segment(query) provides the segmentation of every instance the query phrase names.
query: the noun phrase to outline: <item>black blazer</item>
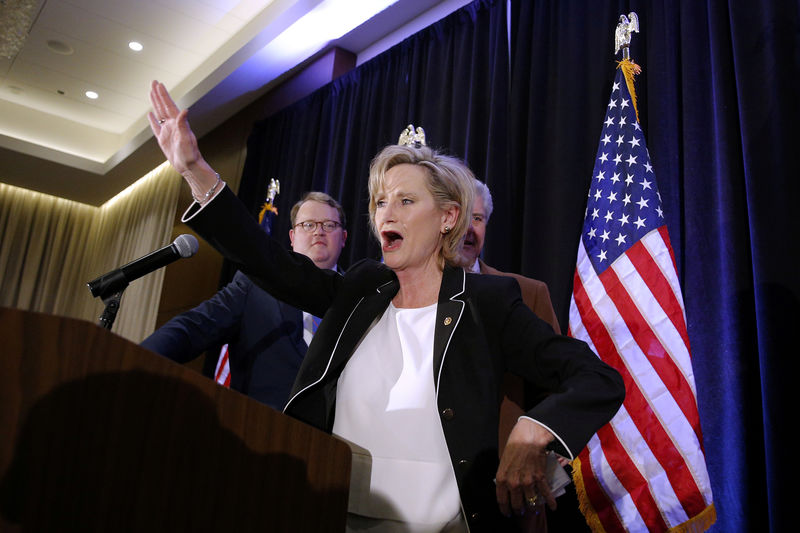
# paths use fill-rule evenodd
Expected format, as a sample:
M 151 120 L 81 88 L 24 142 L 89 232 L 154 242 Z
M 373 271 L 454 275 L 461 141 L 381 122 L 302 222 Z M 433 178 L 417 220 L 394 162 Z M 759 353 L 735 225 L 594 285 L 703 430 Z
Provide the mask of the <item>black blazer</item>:
M 142 346 L 180 363 L 192 360 L 208 350 L 218 350 L 221 345 L 228 344 L 232 388 L 280 411 L 284 406 L 307 349 L 303 336 L 302 311 L 279 301 L 257 286 L 241 272 L 236 272 L 232 281 L 211 298 L 190 310 L 175 316 L 142 342 Z
M 523 303 L 518 284 L 513 278 L 468 274 L 461 268 L 445 268 L 439 296 L 434 341 L 434 381 L 441 422 L 459 488 L 463 506 L 471 531 L 498 531 L 515 527 L 499 514 L 493 481 L 498 464 L 497 440 L 501 382 L 505 370 L 520 376 L 540 391 L 551 393 L 526 414 L 548 427 L 557 437 L 552 449 L 568 457 L 576 456 L 592 435 L 616 413 L 625 395 L 621 375 L 604 363 L 581 341 L 558 335 Z M 387 266 L 367 259 L 352 266 L 345 276 L 317 269 L 307 257 L 284 250 L 278 243 L 259 230 L 237 198 L 227 188 L 196 215 L 190 208 L 188 224 L 228 258 L 240 263 L 247 274 L 275 296 L 313 314 L 324 317 L 303 362 L 285 412 L 330 433 L 333 425 L 338 377 L 367 329 L 382 314 L 400 287 L 396 277 Z

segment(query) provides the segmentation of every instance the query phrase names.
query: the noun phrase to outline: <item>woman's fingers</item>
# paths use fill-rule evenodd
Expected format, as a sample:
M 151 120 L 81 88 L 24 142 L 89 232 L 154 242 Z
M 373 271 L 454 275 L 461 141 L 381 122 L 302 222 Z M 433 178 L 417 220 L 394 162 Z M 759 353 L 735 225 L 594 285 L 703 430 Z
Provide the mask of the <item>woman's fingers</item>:
M 149 94 L 151 103 L 156 120 L 160 120 L 162 117 L 164 112 L 163 107 L 164 109 L 163 99 L 159 93 L 159 89 L 160 83 L 154 80 L 151 85 L 151 89 Z
M 550 489 L 549 485 L 545 482 L 543 485 L 543 490 L 541 494 L 543 498 L 544 502 L 551 510 L 556 510 L 556 501 Z
M 157 138 L 159 134 L 161 129 L 161 124 L 152 111 L 147 113 L 147 118 L 149 122 L 151 129 Z
M 506 516 L 511 516 L 511 508 L 509 502 L 509 496 L 507 488 L 502 484 L 496 480 L 496 499 L 497 499 L 499 508 L 502 514 Z
M 157 82 L 157 87 L 163 110 L 165 114 L 160 118 L 166 119 L 175 118 L 180 113 L 180 109 L 174 101 L 164 85 L 163 83 Z
M 520 489 L 510 491 L 509 495 L 510 503 L 511 507 L 515 514 L 522 515 L 525 511 L 526 503 L 524 491 Z
M 541 512 L 542 508 L 546 502 L 553 510 L 555 507 L 555 503 L 546 484 L 532 483 L 524 486 L 520 485 L 514 488 L 504 483 L 499 483 L 496 492 L 499 509 L 504 515 L 509 516 L 512 514 L 522 515 L 528 512 Z
M 156 121 L 165 121 L 177 117 L 180 111 L 164 85 L 159 82 L 154 80 L 151 85 L 150 98 Z

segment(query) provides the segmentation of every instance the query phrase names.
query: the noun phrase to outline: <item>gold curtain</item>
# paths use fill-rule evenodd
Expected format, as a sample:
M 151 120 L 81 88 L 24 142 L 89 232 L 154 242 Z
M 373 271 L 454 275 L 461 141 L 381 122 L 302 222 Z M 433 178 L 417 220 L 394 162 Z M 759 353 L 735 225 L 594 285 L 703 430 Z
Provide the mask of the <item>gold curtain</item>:
M 0 183 L 0 305 L 82 319 L 96 322 L 104 307 L 102 302 L 92 297 L 86 285 L 89 280 L 167 244 L 171 235 L 182 177 L 165 162 L 99 208 L 94 207 L 18 188 Z M 134 342 L 140 342 L 154 328 L 163 278 L 163 268 L 132 283 L 126 290 L 113 328 L 114 332 Z

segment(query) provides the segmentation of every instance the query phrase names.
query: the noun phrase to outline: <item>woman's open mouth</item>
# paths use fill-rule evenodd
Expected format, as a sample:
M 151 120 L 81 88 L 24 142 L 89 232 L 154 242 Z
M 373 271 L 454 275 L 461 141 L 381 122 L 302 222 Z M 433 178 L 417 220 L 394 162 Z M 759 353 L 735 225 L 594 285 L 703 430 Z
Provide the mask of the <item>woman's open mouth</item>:
M 389 251 L 395 250 L 400 247 L 403 239 L 402 235 L 397 232 L 389 230 L 381 232 L 382 242 L 382 248 L 384 252 Z

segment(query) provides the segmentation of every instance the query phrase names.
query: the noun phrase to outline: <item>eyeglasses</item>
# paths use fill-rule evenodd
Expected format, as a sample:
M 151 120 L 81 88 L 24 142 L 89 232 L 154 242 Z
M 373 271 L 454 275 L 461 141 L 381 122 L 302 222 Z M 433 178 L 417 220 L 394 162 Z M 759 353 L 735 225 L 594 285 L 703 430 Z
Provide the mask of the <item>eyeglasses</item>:
M 308 220 L 295 224 L 296 229 L 298 227 L 302 228 L 305 232 L 309 233 L 313 233 L 320 224 L 324 233 L 330 233 L 336 230 L 336 229 L 342 225 L 338 222 L 332 220 L 316 221 Z

